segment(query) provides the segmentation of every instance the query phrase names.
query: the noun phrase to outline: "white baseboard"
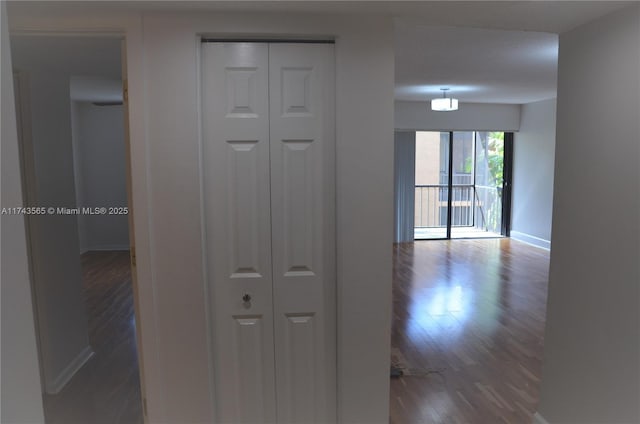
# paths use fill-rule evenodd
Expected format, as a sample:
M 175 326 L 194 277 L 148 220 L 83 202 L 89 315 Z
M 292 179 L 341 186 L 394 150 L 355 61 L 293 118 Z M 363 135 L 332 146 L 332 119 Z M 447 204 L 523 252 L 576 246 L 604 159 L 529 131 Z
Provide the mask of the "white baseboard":
M 45 389 L 48 394 L 58 394 L 62 389 L 71 379 L 76 373 L 94 354 L 94 353 L 90 346 L 87 346 L 68 364 L 54 380 L 54 381 L 45 385 Z
M 533 424 L 551 424 L 538 412 L 536 412 L 533 417 Z
M 82 253 L 84 253 L 90 251 L 114 251 L 129 250 L 131 245 L 127 244 L 118 244 L 116 245 L 104 245 L 90 246 L 85 249 Z
M 524 233 L 512 230 L 510 233 L 510 238 L 547 250 L 550 250 L 551 245 L 550 241 Z

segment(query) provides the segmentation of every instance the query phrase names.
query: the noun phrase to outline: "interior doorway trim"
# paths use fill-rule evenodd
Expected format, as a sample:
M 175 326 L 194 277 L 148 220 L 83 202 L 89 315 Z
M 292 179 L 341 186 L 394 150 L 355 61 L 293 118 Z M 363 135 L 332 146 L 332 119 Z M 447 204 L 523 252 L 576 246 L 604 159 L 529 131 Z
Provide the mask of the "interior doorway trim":
M 159 398 L 163 397 L 163 389 L 156 374 L 160 371 L 155 364 L 157 357 L 157 341 L 155 311 L 155 291 L 153 287 L 149 228 L 150 218 L 148 212 L 148 162 L 145 132 L 143 84 L 141 84 L 143 72 L 142 44 L 142 28 L 139 20 L 131 16 L 107 16 L 100 25 L 109 30 L 91 30 L 82 20 L 50 19 L 45 26 L 37 19 L 16 22 L 10 30 L 10 36 L 113 38 L 122 39 L 123 66 L 126 65 L 122 72 L 123 86 L 125 81 L 136 80 L 136 94 L 125 110 L 127 149 L 127 190 L 130 201 L 129 212 L 134 202 L 137 207 L 138 214 L 132 215 L 129 226 L 131 240 L 135 238 L 136 256 L 132 257 L 132 282 L 134 294 L 134 308 L 140 383 L 143 417 L 145 423 L 149 422 L 146 405 L 148 397 Z M 21 172 L 21 184 L 25 184 L 24 172 Z M 40 352 L 38 352 L 38 364 L 42 367 Z M 26 234 L 26 244 L 30 243 L 29 234 Z M 32 259 L 30 252 L 28 258 L 30 268 Z M 41 384 L 44 388 L 44 381 L 41 374 Z M 35 322 L 36 304 L 33 308 Z M 136 144 L 129 141 L 137 140 Z

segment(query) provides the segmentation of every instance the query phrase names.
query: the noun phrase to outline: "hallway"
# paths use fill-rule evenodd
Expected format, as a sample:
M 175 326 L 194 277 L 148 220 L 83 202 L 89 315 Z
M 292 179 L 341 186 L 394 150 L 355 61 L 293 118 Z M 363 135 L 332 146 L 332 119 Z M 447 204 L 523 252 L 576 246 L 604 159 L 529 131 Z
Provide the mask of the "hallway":
M 142 416 L 132 287 L 129 251 L 90 251 L 81 256 L 85 302 L 89 328 L 89 340 L 95 354 L 77 373 L 58 395 L 44 395 L 46 424 L 142 424 Z
M 393 325 L 392 334 L 392 362 L 404 368 L 405 376 L 391 380 L 390 416 L 393 424 L 465 423 L 470 424 L 503 423 L 520 424 L 529 423 L 538 403 L 542 358 L 548 276 L 549 252 L 509 239 L 486 239 L 482 240 L 426 241 L 394 245 Z

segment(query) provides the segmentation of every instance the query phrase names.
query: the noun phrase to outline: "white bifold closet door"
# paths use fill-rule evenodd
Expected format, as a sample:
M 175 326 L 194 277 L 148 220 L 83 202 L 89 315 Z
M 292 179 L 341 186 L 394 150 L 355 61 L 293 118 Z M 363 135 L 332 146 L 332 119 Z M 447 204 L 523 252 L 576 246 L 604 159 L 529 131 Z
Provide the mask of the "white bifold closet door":
M 327 423 L 336 421 L 335 133 L 334 116 L 334 53 L 332 44 L 294 43 L 238 43 L 204 42 L 202 46 L 203 185 L 207 276 L 209 287 L 216 420 L 225 423 Z

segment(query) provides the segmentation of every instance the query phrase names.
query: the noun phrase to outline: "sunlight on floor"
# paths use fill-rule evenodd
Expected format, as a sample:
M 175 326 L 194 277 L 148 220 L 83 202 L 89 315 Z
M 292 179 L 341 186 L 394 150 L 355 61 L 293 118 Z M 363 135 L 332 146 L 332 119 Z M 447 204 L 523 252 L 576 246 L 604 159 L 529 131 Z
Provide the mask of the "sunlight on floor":
M 473 227 L 453 227 L 451 233 L 451 238 L 499 238 L 504 237 L 500 234 L 483 230 Z M 442 239 L 446 238 L 446 227 L 416 227 L 414 231 L 414 237 L 416 240 L 431 239 Z

